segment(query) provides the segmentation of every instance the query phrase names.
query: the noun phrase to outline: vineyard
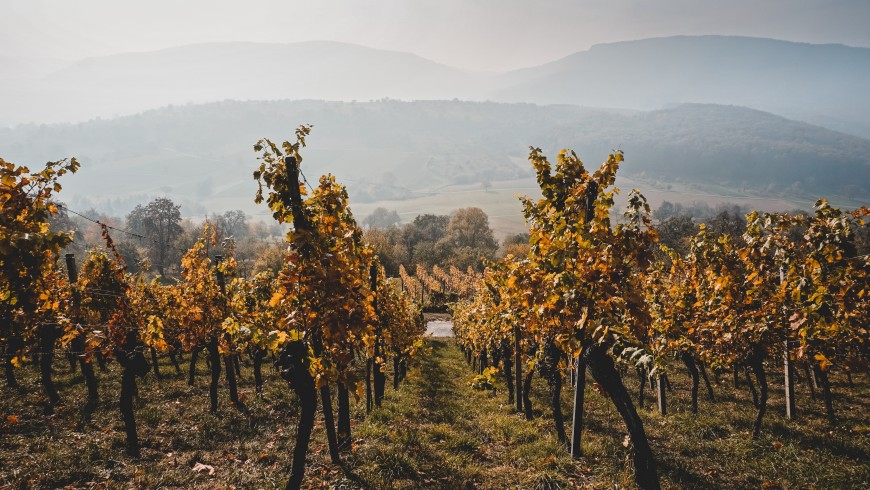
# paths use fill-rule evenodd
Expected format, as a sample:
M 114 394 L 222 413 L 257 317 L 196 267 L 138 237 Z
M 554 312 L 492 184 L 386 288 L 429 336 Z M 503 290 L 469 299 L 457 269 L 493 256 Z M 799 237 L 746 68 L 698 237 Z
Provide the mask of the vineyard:
M 5 379 L 0 426 L 0 487 L 253 487 L 546 488 L 635 485 L 639 488 L 765 486 L 769 487 L 860 486 L 870 481 L 870 383 L 870 256 L 860 253 L 854 235 L 868 225 L 870 208 L 842 211 L 819 199 L 812 214 L 750 213 L 740 236 L 718 234 L 702 226 L 683 255 L 660 244 L 644 195 L 632 190 L 625 213 L 615 213 L 615 178 L 624 156 L 616 152 L 592 174 L 573 152 L 561 151 L 554 166 L 536 147 L 529 154 L 543 198 L 522 200 L 529 230 L 528 253 L 487 262 L 483 272 L 450 264 L 398 269 L 398 277 L 389 277 L 351 212 L 346 189 L 326 174 L 312 187 L 302 172 L 302 151 L 312 128 L 300 125 L 292 142 L 257 141 L 256 202 L 266 204 L 276 222 L 288 225 L 279 272 L 242 276 L 232 246 L 221 245 L 215 227 L 206 223 L 198 240 L 182 254 L 178 279 L 130 272 L 112 236 L 124 231 L 97 221 L 105 245 L 79 257 L 62 253 L 74 236 L 50 229 L 49 220 L 64 208 L 57 199 L 63 176 L 80 168 L 75 158 L 49 163 L 39 172 L 2 160 L 0 239 L 0 329 Z M 452 312 L 455 340 L 427 338 L 423 310 Z

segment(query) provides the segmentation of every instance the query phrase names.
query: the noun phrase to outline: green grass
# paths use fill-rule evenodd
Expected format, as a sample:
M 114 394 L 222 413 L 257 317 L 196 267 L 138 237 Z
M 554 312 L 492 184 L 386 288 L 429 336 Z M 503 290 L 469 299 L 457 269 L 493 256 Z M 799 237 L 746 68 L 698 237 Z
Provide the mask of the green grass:
M 204 361 L 199 367 L 196 387 L 187 387 L 186 378 L 161 365 L 166 379 L 158 382 L 150 376 L 140 383 L 140 401 L 136 411 L 142 450 L 140 459 L 124 455 L 123 426 L 117 411 L 118 371 L 111 365 L 109 373 L 99 373 L 102 401 L 90 424 L 81 424 L 79 415 L 85 389 L 79 375 L 71 375 L 65 362 L 55 364 L 57 385 L 65 402 L 51 418 L 42 414 L 38 373 L 32 365 L 16 371 L 24 390 L 0 389 L 0 488 L 282 488 L 289 472 L 298 411 L 295 397 L 268 366 L 264 396 L 255 396 L 250 369 L 243 369 L 240 391 L 249 413 L 228 406 L 225 386 L 221 388 L 221 407 L 217 415 L 208 413 L 207 375 Z M 397 392 L 388 384 L 384 405 L 365 417 L 364 401 L 352 401 L 353 450 L 343 454 L 343 468 L 329 462 L 322 419 L 318 416 L 309 454 L 306 484 L 313 488 L 539 488 L 631 488 L 630 451 L 623 445 L 625 430 L 610 402 L 587 381 L 584 457 L 574 460 L 556 439 L 543 381 L 537 378 L 533 386 L 534 421 L 527 421 L 513 411 L 502 384 L 496 392 L 472 390 L 470 384 L 474 375 L 451 340 L 433 339 Z M 849 389 L 838 375 L 833 376 L 839 424 L 828 427 L 820 400 L 810 401 L 806 384 L 798 385 L 799 421 L 783 419 L 780 367 L 770 364 L 767 371 L 772 384 L 769 407 L 761 437 L 754 441 L 749 438 L 754 411 L 747 389 L 733 389 L 730 376 L 714 387 L 719 402 L 708 403 L 702 390 L 699 415 L 689 413 L 689 382 L 685 370 L 675 364 L 670 371 L 674 390 L 669 396 L 670 415 L 657 415 L 651 390 L 647 390 L 647 408 L 640 410 L 665 488 L 816 488 L 870 488 L 870 389 L 866 376 L 854 375 L 856 386 Z M 571 388 L 564 387 L 563 409 L 570 432 Z M 638 381 L 632 372 L 624 377 L 629 390 L 635 394 Z M 198 462 L 215 468 L 214 475 L 191 470 Z
M 513 412 L 500 393 L 474 391 L 470 387 L 473 374 L 453 344 L 440 340 L 434 340 L 407 385 L 389 397 L 382 409 L 365 424 L 359 434 L 362 440 L 351 462 L 358 476 L 375 488 L 478 488 L 491 489 L 565 486 L 578 467 L 550 433 L 541 426 L 542 420 L 529 423 Z

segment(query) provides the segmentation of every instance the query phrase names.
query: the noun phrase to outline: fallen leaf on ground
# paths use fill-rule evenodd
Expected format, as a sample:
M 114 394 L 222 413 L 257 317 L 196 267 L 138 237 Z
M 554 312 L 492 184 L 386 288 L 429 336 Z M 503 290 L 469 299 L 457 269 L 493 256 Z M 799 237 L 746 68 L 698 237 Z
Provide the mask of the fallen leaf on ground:
M 209 475 L 213 475 L 215 471 L 214 467 L 210 465 L 206 465 L 201 463 L 196 463 L 193 467 L 191 471 L 198 473 L 199 473 L 203 471 L 208 471 Z

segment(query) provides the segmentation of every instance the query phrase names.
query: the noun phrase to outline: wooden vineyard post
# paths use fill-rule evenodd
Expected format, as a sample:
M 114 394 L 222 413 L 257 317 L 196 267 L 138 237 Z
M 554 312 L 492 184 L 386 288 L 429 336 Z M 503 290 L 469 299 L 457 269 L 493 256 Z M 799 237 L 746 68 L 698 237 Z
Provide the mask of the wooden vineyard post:
M 585 382 L 586 365 L 580 356 L 575 360 L 574 381 L 575 379 L 574 390 L 574 408 L 572 424 L 571 455 L 574 458 L 579 458 L 582 454 L 582 445 L 581 447 L 584 410 Z
M 366 384 L 366 412 L 367 414 L 371 412 L 373 403 L 372 394 L 371 376 L 372 360 L 371 358 L 367 357 L 366 360 L 365 376 Z
M 661 415 L 667 415 L 667 406 L 665 386 L 665 379 L 663 374 L 659 374 L 657 377 L 657 383 L 656 387 L 658 408 Z
M 573 388 L 576 385 L 575 380 L 575 376 L 576 366 L 570 362 L 568 364 L 570 386 Z
M 98 387 L 98 382 L 94 372 L 93 366 L 85 354 L 85 339 L 81 333 L 72 339 L 70 344 L 71 348 L 78 360 L 81 371 L 84 377 L 88 392 L 87 401 L 83 411 L 83 420 L 90 421 L 91 415 L 96 408 L 99 400 Z M 78 271 L 75 260 L 74 254 L 70 253 L 65 255 L 65 260 L 69 282 L 71 286 L 77 283 L 78 279 Z M 73 289 L 72 301 L 77 310 L 79 299 L 78 292 Z M 73 318 L 74 323 L 78 321 L 78 318 Z
M 378 319 L 374 349 L 373 372 L 373 377 L 374 405 L 380 408 L 384 394 L 384 389 L 386 381 L 382 363 L 377 360 L 383 356 L 383 350 L 381 334 L 382 328 L 378 303 L 377 298 L 377 283 L 379 271 L 377 263 L 373 263 L 370 269 L 370 278 L 374 295 L 374 309 L 375 315 Z
M 793 421 L 796 417 L 796 405 L 794 395 L 794 373 L 793 364 L 790 357 L 790 340 L 785 340 L 783 344 L 784 346 L 784 382 L 785 394 L 786 418 Z
M 784 353 L 784 384 L 785 394 L 786 418 L 792 420 L 796 418 L 796 407 L 794 395 L 794 370 L 791 358 L 790 342 L 787 338 L 783 343 Z M 780 267 L 779 272 L 780 286 L 784 282 L 785 278 L 784 270 Z
M 478 369 L 477 374 L 482 375 L 485 368 L 486 368 L 487 362 L 487 352 L 486 348 L 483 348 L 479 357 L 480 357 L 478 365 Z
M 370 357 L 366 353 L 366 367 L 365 372 L 366 394 L 366 414 L 370 413 L 373 407 L 372 373 L 372 370 L 374 362 L 374 357 Z M 377 293 L 377 266 L 373 263 L 370 268 L 370 287 L 374 296 L 373 303 L 373 308 L 376 319 L 378 316 Z M 422 286 L 421 288 L 421 305 L 422 303 Z
M 370 357 L 366 354 L 365 380 L 366 390 L 366 413 L 369 414 L 374 406 L 374 402 L 372 382 L 372 370 L 374 363 L 374 356 Z M 376 318 L 378 318 L 377 301 L 377 266 L 373 263 L 370 268 L 370 285 L 373 295 L 373 308 Z M 421 305 L 422 303 L 422 283 L 421 285 Z M 379 319 L 377 321 L 379 325 Z
M 523 413 L 523 400 L 522 371 L 520 345 L 520 330 L 518 325 L 514 325 L 514 354 L 515 376 L 516 408 L 518 413 Z

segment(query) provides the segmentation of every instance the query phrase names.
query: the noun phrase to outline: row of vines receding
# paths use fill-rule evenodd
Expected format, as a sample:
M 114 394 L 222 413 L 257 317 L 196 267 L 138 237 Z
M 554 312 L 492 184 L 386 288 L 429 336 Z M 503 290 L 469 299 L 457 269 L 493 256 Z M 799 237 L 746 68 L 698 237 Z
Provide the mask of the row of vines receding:
M 622 380 L 623 372 L 636 371 L 640 379 L 639 403 L 643 406 L 645 383 L 656 384 L 660 413 L 667 413 L 666 389 L 673 358 L 687 367 L 692 379 L 692 411 L 698 412 L 699 378 L 705 379 L 709 400 L 716 400 L 707 373 L 745 373 L 753 393 L 756 413 L 751 437 L 760 433 L 769 395 L 765 364 L 785 367 L 788 415 L 794 417 L 793 371 L 801 367 L 819 383 L 831 425 L 837 420 L 828 374 L 832 368 L 850 373 L 867 370 L 870 363 L 870 256 L 858 255 L 854 242 L 855 231 L 867 225 L 870 208 L 842 211 L 819 199 L 812 215 L 750 212 L 741 237 L 714 234 L 702 225 L 684 256 L 659 243 L 647 202 L 637 189 L 629 193 L 627 210 L 620 216 L 614 214 L 615 177 L 624 155 L 615 152 L 594 173 L 587 170 L 574 152 L 563 150 L 554 165 L 535 147 L 528 158 L 535 169 L 542 199 L 523 198 L 524 214 L 531 231 L 527 256 L 510 256 L 489 265 L 473 290 L 454 306 L 454 333 L 469 362 L 483 375 L 502 374 L 507 384 L 509 402 L 529 418 L 533 416 L 528 392 L 535 372 L 549 383 L 556 434 L 575 456 L 580 456 L 585 378 L 587 371 L 612 402 L 624 421 L 630 439 L 636 482 L 640 488 L 659 488 L 656 462 L 633 400 Z M 572 434 L 567 435 L 560 402 L 565 377 L 575 386 Z M 757 391 L 748 376 L 756 377 Z
M 36 360 L 45 394 L 44 411 L 50 414 L 63 397 L 52 380 L 52 365 L 56 353 L 68 356 L 72 368 L 80 367 L 87 390 L 87 399 L 81 401 L 83 427 L 101 401 L 98 389 L 101 378 L 112 375 L 111 364 L 120 365 L 121 387 L 118 399 L 126 433 L 126 451 L 134 458 L 139 452 L 134 400 L 138 393 L 137 380 L 153 371 L 159 379 L 158 357 L 169 357 L 178 371 L 183 355 L 190 355 L 189 384 L 195 384 L 195 364 L 204 355 L 210 369 L 209 410 L 218 411 L 220 378 L 224 375 L 231 405 L 243 413 L 248 410 L 236 387 L 241 357 L 252 363 L 257 394 L 263 390 L 262 363 L 269 358 L 299 400 L 300 412 L 288 489 L 302 486 L 305 462 L 319 399 L 327 430 L 332 462 L 341 463 L 341 452 L 351 448 L 350 397 L 365 398 L 368 412 L 382 403 L 388 362 L 392 361 L 396 388 L 422 343 L 425 328 L 419 299 L 406 291 L 401 278 L 386 278 L 349 209 L 347 191 L 330 175 L 321 177 L 317 186 L 309 189 L 301 174 L 302 153 L 311 126 L 299 127 L 294 141 L 277 145 L 264 138 L 254 146 L 260 158 L 254 177 L 259 185 L 256 202 L 266 201 L 276 221 L 291 225 L 286 237 L 286 250 L 279 274 L 264 272 L 248 280 L 238 277 L 231 247 L 215 258 L 208 252 L 217 246 L 215 228 L 206 224 L 198 241 L 182 256 L 180 277 L 176 282 L 159 276 L 148 282 L 142 272 L 129 274 L 106 225 L 101 226 L 106 247 L 89 251 L 79 267 L 74 256 L 60 257 L 61 250 L 72 241 L 72 234 L 50 230 L 49 219 L 59 213 L 56 195 L 61 189 L 60 178 L 79 169 L 76 159 L 51 162 L 39 173 L 1 159 L 0 276 L 0 342 L 7 386 L 18 388 L 16 371 Z M 332 406 L 332 389 L 337 389 L 338 421 Z

